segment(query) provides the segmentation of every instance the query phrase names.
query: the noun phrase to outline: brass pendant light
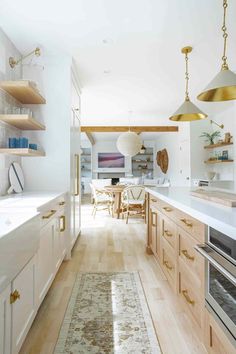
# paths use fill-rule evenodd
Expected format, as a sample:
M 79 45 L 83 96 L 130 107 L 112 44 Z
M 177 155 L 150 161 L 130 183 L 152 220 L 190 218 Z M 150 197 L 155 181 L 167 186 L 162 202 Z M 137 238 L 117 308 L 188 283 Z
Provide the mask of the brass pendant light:
M 186 67 L 185 78 L 186 82 L 185 99 L 184 103 L 179 107 L 179 108 L 169 119 L 173 121 L 186 121 L 184 122 L 191 121 L 200 120 L 205 118 L 208 116 L 204 113 L 190 101 L 188 89 L 189 74 L 188 71 L 188 54 L 192 52 L 192 47 L 188 46 L 183 48 L 182 47 L 181 52 L 186 55 L 185 56 L 185 63 Z
M 221 70 L 215 77 L 208 85 L 204 90 L 204 91 L 197 96 L 198 99 L 204 101 L 212 101 L 210 102 L 219 101 L 223 101 L 232 100 L 236 99 L 236 74 L 229 70 L 226 53 L 227 45 L 227 36 L 228 38 L 226 23 L 226 12 L 228 4 L 227 5 L 227 0 L 223 0 L 223 7 L 224 11 L 223 16 L 223 25 L 222 27 L 224 42 L 222 61 L 223 61 L 222 65 Z

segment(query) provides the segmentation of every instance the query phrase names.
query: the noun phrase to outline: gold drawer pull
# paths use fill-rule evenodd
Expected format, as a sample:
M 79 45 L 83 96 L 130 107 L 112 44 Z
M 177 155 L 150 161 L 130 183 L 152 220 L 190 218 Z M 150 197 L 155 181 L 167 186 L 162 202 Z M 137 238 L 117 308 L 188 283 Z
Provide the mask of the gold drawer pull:
M 151 198 L 152 203 L 153 202 L 157 202 L 157 199 L 155 199 Z
M 170 212 L 174 210 L 169 207 L 163 207 L 163 210 L 167 211 L 165 212 Z
M 60 232 L 66 231 L 65 230 L 66 226 L 65 217 L 63 214 L 61 217 L 60 215 L 60 226 L 61 224 L 61 220 L 62 222 L 62 227 L 60 227 Z
M 65 201 L 61 201 L 60 203 L 59 201 L 59 206 L 61 206 L 65 205 Z
M 44 219 L 48 219 L 57 212 L 56 211 L 56 210 L 51 210 L 47 215 L 43 215 L 42 218 Z
M 188 290 L 182 290 L 182 293 L 186 300 L 189 304 L 194 305 L 195 303 L 195 301 L 190 298 L 188 294 Z
M 166 267 L 168 270 L 172 270 L 173 269 L 172 265 L 171 267 L 167 261 L 164 261 L 163 263 Z
M 168 237 L 172 237 L 174 235 L 172 233 L 167 230 L 164 230 L 164 234 Z
M 181 253 L 189 260 L 194 261 L 195 257 L 194 256 L 190 256 L 187 250 L 182 250 Z
M 187 227 L 193 227 L 193 224 L 186 219 L 184 218 L 185 219 L 180 219 L 182 223 L 183 222 Z
M 155 212 L 151 212 L 151 216 L 152 222 L 151 223 L 153 227 L 156 227 L 157 225 L 157 213 Z M 155 221 L 154 223 L 153 216 L 155 216 Z
M 10 294 L 10 304 L 13 304 L 16 300 L 20 299 L 20 293 L 16 290 L 14 290 L 14 292 Z

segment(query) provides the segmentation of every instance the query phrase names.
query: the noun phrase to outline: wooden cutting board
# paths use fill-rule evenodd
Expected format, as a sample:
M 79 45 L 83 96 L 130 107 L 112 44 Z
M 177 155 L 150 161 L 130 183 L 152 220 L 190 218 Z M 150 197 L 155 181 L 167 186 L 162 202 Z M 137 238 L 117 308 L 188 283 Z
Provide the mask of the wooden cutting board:
M 191 195 L 198 197 L 202 199 L 217 203 L 227 206 L 232 207 L 236 207 L 236 194 L 232 193 L 230 193 L 214 190 L 212 190 L 198 189 L 194 191 L 191 191 Z

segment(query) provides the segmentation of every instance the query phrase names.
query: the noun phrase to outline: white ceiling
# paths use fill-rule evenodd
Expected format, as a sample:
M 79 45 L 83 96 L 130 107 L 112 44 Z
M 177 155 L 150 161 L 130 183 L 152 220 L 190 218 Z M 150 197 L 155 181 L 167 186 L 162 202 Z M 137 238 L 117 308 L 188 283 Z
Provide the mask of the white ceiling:
M 220 61 L 223 43 L 221 30 L 222 14 L 222 0 L 92 0 L 43 0 L 39 1 L 25 0 L 17 1 L 1 0 L 0 12 L 1 26 L 21 52 L 26 53 L 38 44 L 46 51 L 69 54 L 75 58 L 83 92 L 82 125 L 128 125 L 150 125 L 173 124 L 167 119 L 182 103 L 184 96 L 184 59 L 179 49 L 186 45 L 192 45 L 194 49 L 190 57 L 190 86 L 192 99 L 196 102 L 196 96 L 220 69 Z M 228 15 L 229 49 L 228 53 L 230 68 L 236 71 L 236 25 L 235 21 L 236 1 L 229 0 Z M 197 102 L 198 106 L 207 113 L 213 112 L 212 104 Z M 104 75 L 104 70 L 111 71 Z M 221 109 L 220 102 L 216 108 Z M 102 43 L 105 38 L 108 43 Z M 132 110 L 132 114 L 127 113 Z

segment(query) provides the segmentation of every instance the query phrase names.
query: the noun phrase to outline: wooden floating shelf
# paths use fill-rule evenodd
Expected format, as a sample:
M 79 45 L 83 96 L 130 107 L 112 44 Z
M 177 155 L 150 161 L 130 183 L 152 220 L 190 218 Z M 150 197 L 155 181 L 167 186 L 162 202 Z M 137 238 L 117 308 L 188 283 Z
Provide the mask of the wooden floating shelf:
M 207 164 L 212 164 L 221 163 L 225 163 L 234 162 L 234 160 L 209 160 L 204 162 Z
M 41 156 L 45 156 L 45 153 L 43 151 L 30 149 L 26 148 L 0 148 L 0 154 L 5 154 L 21 156 L 36 156 L 34 157 Z
M 211 149 L 219 147 L 230 146 L 228 145 L 233 145 L 233 143 L 231 142 L 229 143 L 221 143 L 215 144 L 204 146 L 204 149 Z
M 18 81 L 0 81 L 0 88 L 7 92 L 17 100 L 22 103 L 25 104 L 45 104 L 46 102 L 45 98 L 42 96 L 32 82 L 28 80 L 20 80 Z
M 2 121 L 11 125 L 19 129 L 24 130 L 45 130 L 45 126 L 34 119 L 34 118 L 27 114 L 0 114 L 0 121 Z

